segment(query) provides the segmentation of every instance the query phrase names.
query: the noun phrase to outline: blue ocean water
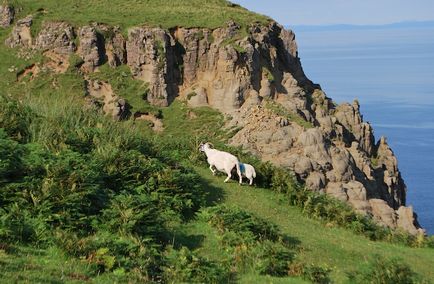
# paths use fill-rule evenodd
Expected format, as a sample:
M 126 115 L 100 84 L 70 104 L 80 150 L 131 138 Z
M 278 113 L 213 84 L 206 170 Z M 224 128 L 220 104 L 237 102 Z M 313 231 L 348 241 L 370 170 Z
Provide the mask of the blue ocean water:
M 434 234 L 434 33 L 434 27 L 409 27 L 389 28 L 387 26 L 367 29 L 301 29 L 294 28 L 299 49 L 299 55 L 305 72 L 312 81 L 319 83 L 326 94 L 337 102 L 352 102 L 356 97 L 359 101 L 364 119 L 374 126 L 376 140 L 385 135 L 398 159 L 398 166 L 407 185 L 407 205 L 411 205 L 417 213 L 419 221 L 429 234 Z

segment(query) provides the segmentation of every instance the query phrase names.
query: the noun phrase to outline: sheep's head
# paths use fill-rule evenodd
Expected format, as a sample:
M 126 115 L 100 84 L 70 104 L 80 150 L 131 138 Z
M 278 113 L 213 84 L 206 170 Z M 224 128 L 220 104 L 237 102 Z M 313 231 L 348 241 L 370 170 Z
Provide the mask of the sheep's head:
M 207 142 L 205 143 L 201 143 L 199 146 L 199 151 L 203 152 L 207 149 L 210 149 L 213 145 L 211 143 Z

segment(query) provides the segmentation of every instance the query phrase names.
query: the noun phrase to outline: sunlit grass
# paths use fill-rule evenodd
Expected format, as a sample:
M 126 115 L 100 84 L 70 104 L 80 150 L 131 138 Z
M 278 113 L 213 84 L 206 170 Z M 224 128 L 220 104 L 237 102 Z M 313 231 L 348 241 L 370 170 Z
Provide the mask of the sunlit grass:
M 58 20 L 67 21 L 79 26 L 94 22 L 104 23 L 112 25 L 117 25 L 124 29 L 134 26 L 142 25 L 160 26 L 164 28 L 179 27 L 197 27 L 216 28 L 224 25 L 229 20 L 233 20 L 241 25 L 246 25 L 256 21 L 265 22 L 269 20 L 267 17 L 251 12 L 239 6 L 224 0 L 209 0 L 205 1 L 195 0 L 178 0 L 172 1 L 150 0 L 134 0 L 130 1 L 116 0 L 111 1 L 105 0 L 90 0 L 62 1 L 61 5 L 56 0 L 43 0 L 39 1 L 27 0 L 9 0 L 10 3 L 24 9 L 20 12 L 20 16 L 24 16 L 30 14 L 39 14 L 37 21 L 46 20 Z

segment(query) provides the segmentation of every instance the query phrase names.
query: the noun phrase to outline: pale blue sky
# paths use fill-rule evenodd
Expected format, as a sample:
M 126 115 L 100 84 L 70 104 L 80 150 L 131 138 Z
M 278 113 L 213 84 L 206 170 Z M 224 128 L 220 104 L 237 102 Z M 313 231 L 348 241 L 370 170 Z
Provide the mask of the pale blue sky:
M 365 25 L 386 24 L 407 21 L 421 21 L 434 20 L 434 0 L 329 0 L 293 0 L 289 1 L 281 0 L 232 0 L 232 2 L 237 3 L 248 9 L 271 17 L 283 25 L 315 25 L 348 24 Z

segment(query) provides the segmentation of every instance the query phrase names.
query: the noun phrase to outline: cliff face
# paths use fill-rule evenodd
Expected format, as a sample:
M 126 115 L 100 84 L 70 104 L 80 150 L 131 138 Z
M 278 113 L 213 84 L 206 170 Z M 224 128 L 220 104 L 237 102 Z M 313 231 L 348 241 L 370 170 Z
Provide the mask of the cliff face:
M 406 187 L 398 169 L 396 158 L 384 138 L 375 143 L 372 126 L 363 121 L 358 102 L 336 105 L 319 87 L 306 78 L 301 66 L 294 34 L 274 22 L 264 25 L 255 24 L 242 28 L 232 21 L 218 29 L 185 28 L 179 27 L 168 30 L 154 27 L 134 27 L 129 29 L 126 38 L 118 28 L 96 23 L 81 27 L 74 27 L 64 22 L 46 22 L 35 38 L 31 35 L 32 17 L 17 21 L 5 44 L 12 48 L 18 47 L 42 51 L 47 59 L 45 67 L 55 72 L 65 72 L 71 63 L 71 55 L 81 58 L 77 65 L 82 72 L 88 94 L 103 104 L 106 112 L 119 119 L 124 115 L 126 102 L 114 93 L 109 83 L 90 80 L 87 76 L 107 62 L 112 68 L 127 63 L 135 79 L 148 83 L 147 100 L 153 105 L 166 106 L 176 98 L 183 99 L 191 106 L 209 106 L 229 115 L 228 126 L 240 129 L 229 141 L 234 145 L 238 145 L 266 160 L 289 169 L 312 190 L 329 194 L 352 205 L 357 211 L 371 215 L 382 224 L 393 228 L 400 227 L 416 235 L 419 225 L 411 208 L 405 206 Z M 0 8 L 2 24 L 12 22 L 8 15 L 13 15 L 12 9 Z

